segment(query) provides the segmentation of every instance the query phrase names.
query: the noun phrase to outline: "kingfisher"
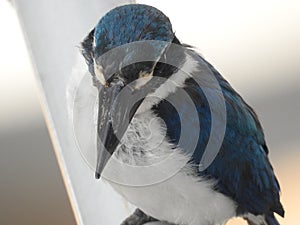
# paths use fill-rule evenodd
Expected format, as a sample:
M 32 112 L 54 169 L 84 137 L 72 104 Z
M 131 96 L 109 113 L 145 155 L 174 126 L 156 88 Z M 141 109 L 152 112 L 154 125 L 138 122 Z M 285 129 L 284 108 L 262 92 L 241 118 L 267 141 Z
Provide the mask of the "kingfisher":
M 96 179 L 103 178 L 103 172 L 113 158 L 122 164 L 132 166 L 130 172 L 126 175 L 126 166 L 117 168 L 116 176 L 120 176 L 123 183 L 106 180 L 121 196 L 137 207 L 136 211 L 121 224 L 123 225 L 141 225 L 151 221 L 160 221 L 178 225 L 206 225 L 223 224 L 235 217 L 242 217 L 251 225 L 279 225 L 274 213 L 284 217 L 284 210 L 280 200 L 280 187 L 269 159 L 267 146 L 262 127 L 255 112 L 211 64 L 204 59 L 192 46 L 183 43 L 176 37 L 169 19 L 164 13 L 154 7 L 142 4 L 129 4 L 114 8 L 103 16 L 82 42 L 82 53 L 85 59 L 94 84 L 98 91 L 99 100 L 97 134 L 97 154 Z M 215 139 L 222 144 L 207 150 L 214 127 L 221 132 L 224 124 L 224 134 Z M 152 170 L 152 165 L 164 165 L 158 170 Z M 220 96 L 224 104 L 224 110 L 218 111 L 221 107 Z M 140 184 L 136 185 L 125 184 L 133 180 Z M 203 158 L 209 158 L 207 165 L 203 165 Z

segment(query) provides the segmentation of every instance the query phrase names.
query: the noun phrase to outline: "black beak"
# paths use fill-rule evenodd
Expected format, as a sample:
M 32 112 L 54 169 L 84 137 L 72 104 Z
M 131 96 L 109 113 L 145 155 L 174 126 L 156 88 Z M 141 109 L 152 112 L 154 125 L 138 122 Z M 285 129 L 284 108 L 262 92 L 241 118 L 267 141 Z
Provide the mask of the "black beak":
M 130 88 L 124 88 L 125 84 L 120 81 L 112 84 L 108 87 L 102 87 L 99 91 L 99 107 L 98 111 L 97 138 L 97 162 L 95 174 L 96 179 L 99 179 L 103 170 L 111 156 L 116 149 L 120 141 L 127 129 L 129 124 L 138 108 L 143 100 L 144 99 L 138 99 L 133 97 L 134 95 Z M 122 88 L 123 90 L 122 94 L 121 92 Z M 134 98 L 136 100 L 134 103 Z

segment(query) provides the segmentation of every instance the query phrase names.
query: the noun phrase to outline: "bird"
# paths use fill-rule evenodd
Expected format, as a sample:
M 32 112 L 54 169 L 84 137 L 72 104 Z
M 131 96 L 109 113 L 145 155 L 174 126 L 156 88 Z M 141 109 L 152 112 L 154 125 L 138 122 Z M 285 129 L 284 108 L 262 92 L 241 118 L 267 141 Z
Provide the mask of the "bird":
M 141 225 L 150 221 L 163 221 L 171 224 L 184 225 L 206 225 L 223 224 L 235 217 L 242 217 L 251 225 L 280 225 L 274 213 L 284 217 L 284 209 L 280 201 L 280 186 L 268 157 L 269 151 L 266 143 L 263 129 L 255 112 L 215 68 L 192 46 L 182 43 L 176 36 L 169 18 L 157 8 L 142 4 L 128 4 L 114 8 L 104 15 L 81 43 L 81 52 L 86 62 L 93 81 L 93 85 L 97 88 L 99 100 L 97 129 L 98 137 L 97 147 L 98 155 L 95 175 L 97 179 L 101 178 L 109 162 L 114 158 L 124 164 L 136 166 L 123 180 L 146 181 L 152 177 L 152 170 L 147 170 L 148 166 L 163 161 L 166 168 L 176 172 L 165 175 L 162 168 L 155 176 L 167 177 L 156 182 L 139 185 L 129 185 L 106 180 L 114 189 L 129 202 L 137 207 L 136 211 L 121 224 L 124 225 Z M 207 166 L 200 168 L 213 127 L 213 123 L 220 124 L 225 123 L 225 130 L 219 149 Z M 211 107 L 214 102 L 214 96 L 222 96 L 226 112 L 213 113 Z M 195 143 L 192 153 L 187 148 L 191 142 Z M 187 140 L 186 144 L 180 142 L 181 136 Z M 145 169 L 142 177 L 138 172 Z M 207 93 L 211 93 L 212 98 L 207 97 Z M 121 174 L 125 171 L 119 171 L 115 174 Z M 176 105 L 171 102 L 172 98 Z

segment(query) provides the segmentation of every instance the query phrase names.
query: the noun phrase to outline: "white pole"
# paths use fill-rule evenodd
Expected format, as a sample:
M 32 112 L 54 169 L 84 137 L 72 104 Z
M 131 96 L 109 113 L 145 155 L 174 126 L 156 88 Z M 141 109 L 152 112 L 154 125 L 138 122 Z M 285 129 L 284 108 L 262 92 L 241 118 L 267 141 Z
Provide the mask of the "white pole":
M 110 225 L 117 225 L 130 213 L 130 209 L 124 203 L 119 196 L 106 185 L 100 181 L 94 179 L 93 172 L 85 163 L 77 149 L 72 129 L 72 122 L 68 116 L 68 105 L 66 91 L 79 50 L 77 47 L 90 30 L 93 28 L 101 16 L 110 9 L 118 5 L 130 2 L 125 0 L 106 1 L 94 0 L 67 0 L 63 1 L 57 0 L 15 0 L 15 4 L 35 69 L 40 95 L 41 102 L 55 151 L 75 215 L 78 224 L 91 225 L 97 225 L 101 224 Z
M 119 225 L 123 219 L 130 214 L 133 208 L 124 202 L 109 186 L 98 180 L 94 179 L 94 171 L 91 170 L 84 161 L 77 148 L 73 132 L 72 120 L 68 117 L 68 105 L 67 90 L 78 55 L 79 51 L 77 47 L 90 30 L 93 28 L 101 16 L 113 7 L 134 1 L 124 0 L 105 1 L 95 0 L 67 0 L 63 1 L 59 0 L 15 0 L 15 4 L 31 56 L 32 62 L 34 66 L 40 94 L 40 98 L 44 113 L 60 167 L 69 196 L 77 223 L 83 225 Z M 157 225 L 161 223 L 150 223 L 153 225 Z

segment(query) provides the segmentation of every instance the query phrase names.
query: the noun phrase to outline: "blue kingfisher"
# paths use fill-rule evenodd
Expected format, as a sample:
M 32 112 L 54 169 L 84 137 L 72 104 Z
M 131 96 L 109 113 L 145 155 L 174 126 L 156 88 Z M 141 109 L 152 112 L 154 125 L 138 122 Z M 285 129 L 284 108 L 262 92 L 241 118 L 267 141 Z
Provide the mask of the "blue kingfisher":
M 251 225 L 279 225 L 273 213 L 284 216 L 284 210 L 280 200 L 280 187 L 268 157 L 268 151 L 262 127 L 255 112 L 221 75 L 218 71 L 190 46 L 180 42 L 173 31 L 169 18 L 156 8 L 141 4 L 131 4 L 114 8 L 102 17 L 96 26 L 88 35 L 82 43 L 82 53 L 87 63 L 89 71 L 99 92 L 98 133 L 96 178 L 102 177 L 105 168 L 113 158 L 126 165 L 134 166 L 132 171 L 120 179 L 126 183 L 107 180 L 114 189 L 128 201 L 138 208 L 126 221 L 122 225 L 139 225 L 156 220 L 179 225 L 207 225 L 222 224 L 234 217 L 242 217 Z M 218 139 L 221 143 L 210 163 L 201 169 L 204 154 L 211 154 L 215 149 L 206 152 L 213 126 L 222 127 L 222 123 L 225 127 L 223 137 Z M 223 113 L 211 108 L 216 96 L 222 96 L 225 109 Z M 130 181 L 145 182 L 145 185 L 127 185 L 126 180 Z M 120 166 L 115 174 L 121 177 L 126 168 Z M 153 176 L 153 165 L 162 165 Z M 195 143 L 191 152 L 189 143 Z

